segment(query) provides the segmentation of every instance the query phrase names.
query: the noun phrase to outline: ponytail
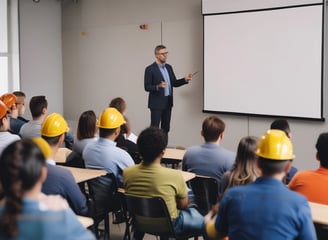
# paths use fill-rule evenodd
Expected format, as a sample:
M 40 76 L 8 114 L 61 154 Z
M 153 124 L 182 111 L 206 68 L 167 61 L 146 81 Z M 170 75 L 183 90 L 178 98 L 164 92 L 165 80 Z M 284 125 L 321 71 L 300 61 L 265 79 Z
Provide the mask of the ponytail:
M 23 198 L 25 191 L 31 190 L 40 177 L 42 168 L 45 164 L 45 159 L 40 150 L 31 140 L 27 139 L 25 140 L 20 140 L 13 143 L 6 147 L 0 158 L 0 181 L 1 181 L 5 198 L 4 212 L 0 220 L 0 231 L 6 238 L 11 239 L 18 235 L 19 231 L 17 223 L 17 219 L 23 210 Z

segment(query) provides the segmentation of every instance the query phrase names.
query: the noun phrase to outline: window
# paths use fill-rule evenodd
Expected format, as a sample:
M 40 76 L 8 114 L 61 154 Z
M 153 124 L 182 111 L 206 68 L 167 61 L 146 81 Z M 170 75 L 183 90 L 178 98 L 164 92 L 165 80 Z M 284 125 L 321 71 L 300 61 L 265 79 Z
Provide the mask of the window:
M 20 89 L 19 82 L 19 49 L 18 26 L 18 0 L 0 0 L 0 94 Z

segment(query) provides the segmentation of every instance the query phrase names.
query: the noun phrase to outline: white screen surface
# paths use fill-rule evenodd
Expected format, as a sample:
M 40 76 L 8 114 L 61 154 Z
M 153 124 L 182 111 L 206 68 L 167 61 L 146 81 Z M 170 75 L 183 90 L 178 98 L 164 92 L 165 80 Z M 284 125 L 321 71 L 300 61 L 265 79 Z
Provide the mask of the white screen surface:
M 309 6 L 223 14 L 204 16 L 204 110 L 209 111 L 274 116 L 280 116 L 321 119 L 322 115 L 322 27 L 322 5 Z

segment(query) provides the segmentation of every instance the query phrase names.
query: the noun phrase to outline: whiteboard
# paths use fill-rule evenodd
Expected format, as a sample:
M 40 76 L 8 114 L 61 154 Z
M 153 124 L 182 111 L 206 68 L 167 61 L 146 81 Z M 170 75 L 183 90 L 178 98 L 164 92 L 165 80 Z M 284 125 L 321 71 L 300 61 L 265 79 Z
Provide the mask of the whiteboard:
M 204 111 L 256 115 L 319 119 L 323 119 L 322 104 L 323 52 L 323 5 L 312 5 L 310 6 L 294 7 L 211 15 L 204 15 Z

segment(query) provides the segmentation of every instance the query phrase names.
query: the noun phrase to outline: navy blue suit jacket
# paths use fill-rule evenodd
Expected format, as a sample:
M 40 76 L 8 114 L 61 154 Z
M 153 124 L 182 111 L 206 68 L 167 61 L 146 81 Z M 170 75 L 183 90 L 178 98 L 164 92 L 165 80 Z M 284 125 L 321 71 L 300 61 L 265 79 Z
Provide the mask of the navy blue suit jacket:
M 145 71 L 144 80 L 144 85 L 145 91 L 149 92 L 148 101 L 148 108 L 153 109 L 157 109 L 161 110 L 173 106 L 173 87 L 178 87 L 188 83 L 184 78 L 180 79 L 176 79 L 172 66 L 168 64 L 164 64 L 168 72 L 170 79 L 171 87 L 171 91 L 170 89 L 171 94 L 169 97 L 165 97 L 164 92 L 164 88 L 158 88 L 157 86 L 163 81 L 165 81 L 159 68 L 156 62 L 155 62 L 150 65 L 146 67 Z

